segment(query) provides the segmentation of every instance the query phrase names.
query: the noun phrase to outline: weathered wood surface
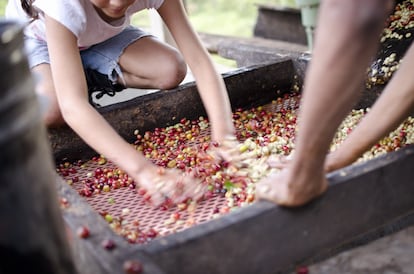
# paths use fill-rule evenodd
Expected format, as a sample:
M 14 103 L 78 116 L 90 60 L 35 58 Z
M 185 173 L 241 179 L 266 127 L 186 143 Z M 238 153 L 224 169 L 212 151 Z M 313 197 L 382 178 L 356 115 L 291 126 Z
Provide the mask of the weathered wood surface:
M 270 62 L 275 62 L 288 58 L 295 59 L 303 53 L 307 52 L 307 47 L 303 45 L 286 41 L 280 40 L 267 39 L 258 37 L 246 38 L 200 33 L 199 35 L 205 47 L 212 53 L 216 53 L 225 58 L 235 60 L 238 67 L 243 67 L 262 64 Z
M 205 33 L 199 33 L 199 36 L 203 44 L 208 51 L 214 53 L 218 53 L 220 49 L 226 45 L 237 44 L 241 44 L 261 47 L 266 48 L 273 48 L 275 51 L 278 50 L 285 53 L 306 51 L 307 47 L 303 45 L 286 41 L 280 40 L 269 39 L 258 37 L 249 37 L 251 38 L 243 37 L 238 37 L 221 35 Z
M 265 4 L 258 4 L 258 14 L 254 30 L 254 36 L 270 39 L 285 41 L 298 44 L 307 45 L 306 33 L 302 23 L 300 10 L 273 5 Z

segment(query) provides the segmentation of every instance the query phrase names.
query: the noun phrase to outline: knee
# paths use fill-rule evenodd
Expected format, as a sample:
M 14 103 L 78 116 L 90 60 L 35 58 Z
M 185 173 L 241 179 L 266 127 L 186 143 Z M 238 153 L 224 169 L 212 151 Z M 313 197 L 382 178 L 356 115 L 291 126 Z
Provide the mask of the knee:
M 165 62 L 161 65 L 159 77 L 160 77 L 159 88 L 162 89 L 169 89 L 177 87 L 184 79 L 187 73 L 187 66 L 182 57 L 178 52 L 172 52 L 165 60 Z
M 40 81 L 36 85 L 35 90 L 40 106 L 42 119 L 47 127 L 55 127 L 64 124 L 64 121 L 58 104 L 49 64 L 42 64 L 33 68 L 33 73 L 39 77 Z
M 37 88 L 37 95 L 40 107 L 42 120 L 47 127 L 57 127 L 62 125 L 65 123 L 58 104 L 56 97 L 52 95 L 51 96 L 52 92 L 44 92 L 46 90 L 46 86 L 38 87 Z M 43 92 L 39 92 L 41 89 Z
M 46 127 L 50 128 L 62 126 L 65 122 L 62 115 L 60 110 L 57 104 L 57 102 L 50 102 L 50 100 L 42 111 L 42 119 L 46 126 Z

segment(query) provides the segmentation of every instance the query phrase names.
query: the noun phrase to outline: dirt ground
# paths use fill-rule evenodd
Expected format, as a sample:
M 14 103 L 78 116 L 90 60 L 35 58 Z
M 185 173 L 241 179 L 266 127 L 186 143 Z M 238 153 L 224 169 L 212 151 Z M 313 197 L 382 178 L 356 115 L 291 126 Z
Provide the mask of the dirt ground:
M 308 267 L 308 274 L 414 274 L 414 225 L 400 231 L 374 241 L 362 246 L 343 252 L 333 257 Z

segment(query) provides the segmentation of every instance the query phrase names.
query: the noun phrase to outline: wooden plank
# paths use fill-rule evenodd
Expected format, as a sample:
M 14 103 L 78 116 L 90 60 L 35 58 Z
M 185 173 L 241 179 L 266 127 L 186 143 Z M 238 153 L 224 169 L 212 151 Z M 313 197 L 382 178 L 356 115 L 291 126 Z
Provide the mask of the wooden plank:
M 258 37 L 240 37 L 221 35 L 205 33 L 198 33 L 198 34 L 203 44 L 208 51 L 212 53 L 219 53 L 219 49 L 224 47 L 224 45 L 236 44 L 240 44 L 249 45 L 253 48 L 254 46 L 273 49 L 274 51 L 283 52 L 299 52 L 306 51 L 307 47 L 303 45 L 286 41 L 280 40 L 269 39 Z
M 200 33 L 199 35 L 204 45 L 210 52 L 215 53 L 225 58 L 235 60 L 238 67 L 243 67 L 268 63 L 269 62 L 275 62 L 289 58 L 294 59 L 308 51 L 307 46 L 302 45 L 285 41 L 268 39 L 258 37 L 246 38 Z

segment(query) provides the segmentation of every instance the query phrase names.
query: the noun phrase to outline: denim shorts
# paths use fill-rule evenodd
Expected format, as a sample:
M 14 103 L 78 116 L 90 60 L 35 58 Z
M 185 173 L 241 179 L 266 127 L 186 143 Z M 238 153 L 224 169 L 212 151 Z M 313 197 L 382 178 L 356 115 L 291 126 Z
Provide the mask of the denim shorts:
M 80 53 L 84 69 L 93 69 L 107 76 L 112 82 L 116 82 L 120 78 L 123 82 L 123 77 L 121 69 L 118 62 L 120 57 L 127 46 L 141 38 L 146 36 L 150 36 L 152 35 L 138 28 L 130 26 L 117 35 L 91 47 L 80 51 Z M 32 68 L 43 63 L 50 64 L 50 60 L 46 42 L 32 38 L 25 37 L 25 46 L 30 68 Z

